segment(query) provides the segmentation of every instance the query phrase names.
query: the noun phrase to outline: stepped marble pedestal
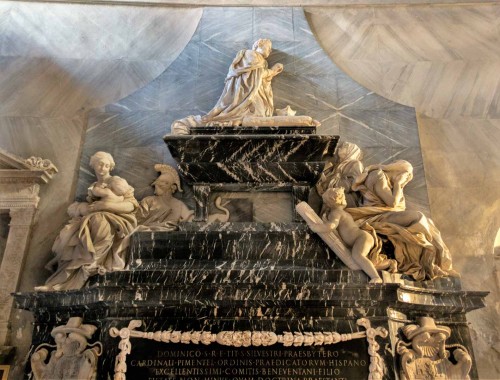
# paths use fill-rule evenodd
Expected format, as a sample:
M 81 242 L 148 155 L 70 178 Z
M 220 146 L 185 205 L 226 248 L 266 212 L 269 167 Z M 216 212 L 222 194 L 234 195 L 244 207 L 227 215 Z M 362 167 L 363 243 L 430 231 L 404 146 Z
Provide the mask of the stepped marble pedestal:
M 132 236 L 127 270 L 93 276 L 83 289 L 74 291 L 15 294 L 17 307 L 33 311 L 35 318 L 32 347 L 51 340 L 50 333 L 55 326 L 75 315 L 98 327 L 98 339 L 103 345 L 104 351 L 99 361 L 98 379 L 119 378 L 138 379 L 326 379 L 397 378 L 396 341 L 401 337 L 400 328 L 422 316 L 429 316 L 452 330 L 447 343 L 463 345 L 473 355 L 465 313 L 484 306 L 485 292 L 468 292 L 461 290 L 459 279 L 444 278 L 419 284 L 384 272 L 384 284 L 368 284 L 368 277 L 361 271 L 348 270 L 317 235 L 313 234 L 294 212 L 294 205 L 309 198 L 309 191 L 321 173 L 325 160 L 333 155 L 338 136 L 316 136 L 312 127 L 252 128 L 205 128 L 186 136 L 166 136 L 165 140 L 173 156 L 178 162 L 183 179 L 193 186 L 196 201 L 195 222 L 181 224 L 177 232 L 138 232 Z M 249 206 L 224 223 L 207 223 L 215 195 Z M 266 213 L 258 208 L 272 207 L 267 198 L 258 205 L 258 195 L 272 196 L 280 193 L 280 211 Z M 472 365 L 471 378 L 477 378 L 477 370 Z

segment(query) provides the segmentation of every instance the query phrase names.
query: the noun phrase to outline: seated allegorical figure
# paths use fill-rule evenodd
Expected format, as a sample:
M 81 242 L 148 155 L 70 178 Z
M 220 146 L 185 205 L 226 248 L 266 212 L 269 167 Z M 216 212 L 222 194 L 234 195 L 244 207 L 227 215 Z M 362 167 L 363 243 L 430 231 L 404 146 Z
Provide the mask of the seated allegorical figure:
M 96 379 L 97 365 L 99 357 L 102 353 L 102 345 L 99 341 L 91 345 L 87 341 L 92 338 L 97 328 L 96 326 L 82 323 L 82 318 L 78 317 L 71 317 L 66 325 L 61 325 L 54 328 L 51 333 L 56 343 L 56 350 L 52 351 L 49 356 L 49 352 L 46 347 L 51 347 L 47 344 L 40 344 L 31 357 L 31 366 L 35 380 Z M 46 363 L 48 356 L 50 360 Z
M 433 221 L 420 212 L 406 209 L 406 204 L 403 189 L 413 177 L 413 167 L 408 161 L 401 160 L 385 165 L 372 165 L 365 168 L 363 173 L 357 177 L 352 187 L 352 191 L 359 191 L 362 196 L 362 202 L 360 207 L 346 209 L 361 226 L 366 223 L 374 229 L 378 235 L 383 235 L 393 244 L 395 257 L 398 263 L 398 272 L 412 276 L 415 280 L 420 281 L 442 276 L 458 275 L 453 269 L 450 253 Z
M 148 230 L 172 230 L 176 229 L 179 222 L 191 221 L 195 213 L 187 207 L 182 201 L 175 198 L 174 195 L 177 191 L 182 192 L 179 175 L 173 167 L 165 164 L 156 164 L 154 169 L 162 174 L 152 183 L 155 189 L 155 195 L 146 197 L 140 202 L 139 208 L 136 214 L 139 226 L 139 230 L 147 229 Z
M 45 267 L 52 269 L 53 265 L 57 264 L 57 268 L 53 275 L 47 280 L 45 285 L 34 289 L 41 291 L 80 289 L 90 276 L 99 273 L 124 269 L 126 265 L 126 250 L 128 246 L 128 236 L 136 226 L 135 211 L 139 205 L 134 196 L 134 190 L 125 179 L 110 174 L 115 165 L 113 158 L 108 152 L 97 152 L 90 158 L 90 165 L 94 170 L 97 180 L 89 187 L 87 202 L 76 202 L 69 206 L 68 211 L 71 219 L 61 231 L 56 239 L 52 248 L 55 256 Z
M 189 116 L 183 119 L 174 121 L 172 125 L 172 133 L 179 134 L 187 134 L 190 127 L 217 125 L 222 126 L 238 126 L 242 124 L 243 117 L 248 116 L 269 117 L 273 116 L 274 108 L 273 94 L 270 80 L 283 71 L 283 65 L 279 63 L 275 64 L 272 68 L 268 68 L 267 60 L 272 48 L 272 42 L 268 39 L 259 39 L 253 45 L 252 50 L 244 49 L 238 52 L 230 66 L 225 81 L 224 89 L 214 108 L 205 115 Z

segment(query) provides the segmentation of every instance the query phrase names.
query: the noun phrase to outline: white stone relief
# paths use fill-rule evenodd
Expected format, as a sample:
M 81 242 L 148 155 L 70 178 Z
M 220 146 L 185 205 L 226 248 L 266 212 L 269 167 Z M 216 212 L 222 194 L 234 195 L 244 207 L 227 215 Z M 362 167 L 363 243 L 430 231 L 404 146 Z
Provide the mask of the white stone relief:
M 276 115 L 279 116 L 294 116 L 296 115 L 296 111 L 292 109 L 288 104 L 285 108 L 281 109 L 276 109 Z
M 344 264 L 353 270 L 360 270 L 361 268 L 353 259 L 350 251 L 339 236 L 332 230 L 331 231 L 319 232 L 317 233 L 323 240 L 334 252 Z M 303 201 L 296 206 L 297 211 L 306 222 L 310 226 L 320 225 L 324 222 L 307 203 Z
M 17 291 L 18 284 L 21 274 L 23 263 L 27 254 L 39 199 L 40 183 L 48 183 L 58 170 L 49 160 L 37 159 L 23 159 L 0 148 L 0 209 L 9 210 L 10 219 L 8 236 L 0 265 L 0 277 L 2 284 L 0 291 L 0 347 L 10 340 L 11 333 L 9 319 L 11 315 L 13 301 L 11 294 Z
M 351 187 L 356 177 L 363 172 L 364 166 L 361 160 L 363 155 L 361 149 L 355 144 L 348 142 L 341 142 L 337 148 L 335 154 L 334 162 L 330 161 L 326 163 L 320 178 L 316 185 L 316 190 L 321 197 L 328 188 L 339 187 L 344 188 L 347 203 L 347 207 L 355 207 L 359 206 L 360 198 L 359 194 L 353 191 Z
M 382 358 L 378 352 L 380 346 L 377 342 L 375 337 L 379 336 L 385 339 L 388 335 L 388 331 L 383 327 L 371 328 L 371 322 L 366 318 L 361 318 L 357 320 L 357 324 L 365 328 L 366 330 L 366 337 L 369 345 L 368 349 L 368 353 L 370 357 L 369 375 L 368 380 L 382 380 L 384 375 L 387 370 Z
M 384 338 L 388 337 L 388 332 L 384 327 L 371 328 L 371 322 L 366 318 L 357 319 L 357 325 L 364 327 L 366 331 L 343 334 L 336 332 L 285 332 L 281 334 L 277 334 L 271 331 L 222 331 L 215 334 L 208 331 L 185 331 L 169 330 L 150 332 L 143 332 L 134 330 L 142 325 L 142 320 L 130 320 L 128 327 L 120 329 L 114 327 L 109 330 L 111 337 L 121 337 L 119 345 L 120 352 L 116 358 L 114 380 L 126 380 L 126 374 L 127 370 L 126 359 L 132 348 L 130 338 L 142 338 L 167 343 L 199 344 L 208 345 L 215 343 L 225 346 L 238 347 L 249 347 L 270 346 L 281 343 L 285 347 L 301 347 L 330 345 L 346 341 L 366 338 L 368 345 L 368 353 L 370 357 L 369 375 L 368 380 L 381 380 L 386 370 L 382 359 L 378 353 L 379 345 L 376 341 L 377 336 Z
M 96 331 L 98 327 L 88 324 L 83 324 L 82 318 L 78 317 L 73 317 L 68 320 L 67 325 L 61 325 L 56 327 L 52 330 L 51 334 L 54 339 L 56 344 L 52 345 L 44 343 L 37 347 L 31 358 L 31 364 L 33 375 L 36 380 L 93 380 L 96 378 L 98 357 L 102 354 L 103 349 L 100 341 L 89 346 L 88 341 Z M 49 355 L 47 348 L 56 348 L 50 354 L 50 358 L 47 364 L 45 361 Z
M 472 359 L 466 348 L 458 344 L 446 345 L 446 340 L 450 337 L 451 331 L 449 327 L 440 325 L 436 325 L 434 319 L 430 317 L 421 317 L 416 324 L 407 325 L 402 328 L 403 334 L 409 343 L 399 340 L 396 345 L 396 350 L 400 357 L 399 359 L 401 367 L 400 374 L 402 380 L 433 379 L 459 379 L 466 380 L 470 379 L 469 374 L 472 364 Z M 453 358 L 456 364 L 453 364 L 450 358 L 450 348 L 453 348 Z
M 344 192 L 344 188 L 329 188 L 322 194 L 323 206 L 326 210 L 321 223 L 315 223 L 309 222 L 308 225 L 315 233 L 326 233 L 335 231 L 345 245 L 349 247 L 352 258 L 370 278 L 370 283 L 383 283 L 373 263 L 367 257 L 375 245 L 376 237 L 366 231 L 362 230 L 355 222 L 351 215 L 344 210 L 347 204 Z
M 222 211 L 222 213 L 216 213 L 208 215 L 207 219 L 207 223 L 211 223 L 218 222 L 223 223 L 228 222 L 230 216 L 230 212 L 229 211 L 225 206 L 225 204 L 222 204 L 222 199 L 220 196 L 215 199 L 214 204 L 215 208 L 218 210 Z

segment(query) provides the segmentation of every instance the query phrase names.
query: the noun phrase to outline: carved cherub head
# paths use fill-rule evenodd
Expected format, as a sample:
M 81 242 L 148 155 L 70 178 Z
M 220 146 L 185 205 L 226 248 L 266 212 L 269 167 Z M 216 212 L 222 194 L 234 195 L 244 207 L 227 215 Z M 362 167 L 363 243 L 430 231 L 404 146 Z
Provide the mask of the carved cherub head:
M 332 207 L 343 206 L 345 207 L 347 204 L 344 191 L 344 188 L 340 187 L 336 187 L 338 188 L 329 188 L 324 192 L 322 196 L 323 202 L 326 206 L 332 208 Z

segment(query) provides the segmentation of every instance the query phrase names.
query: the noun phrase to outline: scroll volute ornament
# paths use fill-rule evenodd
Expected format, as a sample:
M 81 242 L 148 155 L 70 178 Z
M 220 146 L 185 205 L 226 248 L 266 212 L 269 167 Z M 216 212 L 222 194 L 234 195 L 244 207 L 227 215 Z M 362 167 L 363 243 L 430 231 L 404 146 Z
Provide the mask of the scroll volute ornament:
M 400 376 L 402 380 L 458 379 L 470 379 L 469 374 L 472 364 L 472 360 L 466 348 L 458 344 L 446 345 L 446 340 L 451 336 L 451 331 L 449 327 L 436 325 L 434 319 L 430 317 L 420 317 L 417 324 L 408 325 L 402 328 L 402 333 L 409 342 L 407 343 L 402 340 L 397 341 L 396 350 L 399 355 L 400 367 Z M 450 349 L 453 349 L 452 353 L 456 365 L 450 360 Z

